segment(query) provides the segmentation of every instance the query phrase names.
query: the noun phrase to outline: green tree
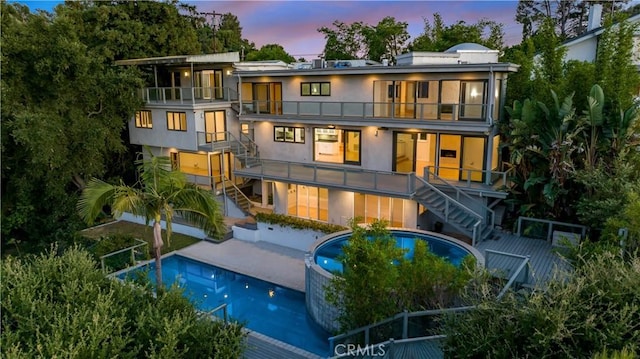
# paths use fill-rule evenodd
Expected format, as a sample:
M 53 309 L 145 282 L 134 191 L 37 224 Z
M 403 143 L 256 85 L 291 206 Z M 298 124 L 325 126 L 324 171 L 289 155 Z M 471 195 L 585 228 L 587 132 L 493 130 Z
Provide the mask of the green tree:
M 325 59 L 332 60 L 330 59 L 343 60 L 356 59 L 363 58 L 365 53 L 364 44 L 364 40 L 362 30 L 365 25 L 361 22 L 355 22 L 351 24 L 346 24 L 337 20 L 332 23 L 333 28 L 327 27 L 322 27 L 317 30 L 325 35 L 326 42 L 323 53 Z
M 397 22 L 394 17 L 388 16 L 380 21 L 376 26 L 362 26 L 361 31 L 367 50 L 366 58 L 376 61 L 380 61 L 383 59 L 393 59 L 398 55 L 404 52 L 406 48 L 406 43 L 410 36 L 407 31 L 408 24 L 405 22 Z
M 96 263 L 88 253 L 74 248 L 59 254 L 57 248 L 52 248 L 49 252 L 38 256 L 28 256 L 22 259 L 11 257 L 3 259 L 0 268 L 0 292 L 2 297 L 1 308 L 2 312 L 0 342 L 3 358 L 63 357 L 68 358 L 213 358 L 231 359 L 240 357 L 244 348 L 245 335 L 241 325 L 214 320 L 198 311 L 179 287 L 173 287 L 162 293 L 155 293 L 150 286 L 133 285 L 108 278 L 97 267 Z
M 2 98 L 2 227 L 3 239 L 29 240 L 34 243 L 53 241 L 69 237 L 80 225 L 73 215 L 76 192 L 88 177 L 105 175 L 114 158 L 119 158 L 125 150 L 121 134 L 126 119 L 131 117 L 135 109 L 140 103 L 133 90 L 141 85 L 138 73 L 132 69 L 117 68 L 106 64 L 101 50 L 85 45 L 83 30 L 66 16 L 50 16 L 42 13 L 31 14 L 25 6 L 2 2 L 2 74 L 1 78 Z
M 428 19 L 424 18 L 424 29 L 423 33 L 416 37 L 409 46 L 410 51 L 432 51 L 439 52 L 444 51 L 455 45 L 468 42 L 481 44 L 491 49 L 500 50 L 504 47 L 503 40 L 504 34 L 502 25 L 491 20 L 483 19 L 474 24 L 468 24 L 464 21 L 458 21 L 457 23 L 447 26 L 444 23 L 440 14 L 436 12 L 433 16 L 433 24 L 430 23 Z
M 541 290 L 526 292 L 509 292 L 499 301 L 492 295 L 485 294 L 476 301 L 476 309 L 449 317 L 445 322 L 446 339 L 444 345 L 445 357 L 466 358 L 542 358 L 565 357 L 588 358 L 605 350 L 638 350 L 640 341 L 640 257 L 625 262 L 614 252 L 605 251 L 588 259 L 578 256 L 578 263 L 571 272 L 560 273 Z
M 172 171 L 168 157 L 151 156 L 150 159 L 138 161 L 140 181 L 136 187 L 127 186 L 123 184 L 113 185 L 94 178 L 89 181 L 82 194 L 77 206 L 79 214 L 88 224 L 92 224 L 102 211 L 104 206 L 110 206 L 115 218 L 119 217 L 125 212 L 144 217 L 147 223 L 153 222 L 156 282 L 158 290 L 162 290 L 161 251 L 164 244 L 161 233 L 161 221 L 164 217 L 166 224 L 167 241 L 170 241 L 172 223 L 175 216 L 180 216 L 189 222 L 204 230 L 213 237 L 220 238 L 224 233 L 223 219 L 218 204 L 209 192 L 192 183 L 188 183 L 185 175 L 178 171 Z
M 280 60 L 286 63 L 290 63 L 295 62 L 295 58 L 288 54 L 281 45 L 277 44 L 268 44 L 261 47 L 260 50 L 252 52 L 247 55 L 247 60 L 250 61 L 275 60 Z

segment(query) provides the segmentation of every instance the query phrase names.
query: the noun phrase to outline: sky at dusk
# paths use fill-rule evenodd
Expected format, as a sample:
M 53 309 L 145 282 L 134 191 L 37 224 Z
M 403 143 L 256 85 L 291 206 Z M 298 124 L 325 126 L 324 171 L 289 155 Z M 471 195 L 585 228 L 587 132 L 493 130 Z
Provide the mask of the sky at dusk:
M 324 36 L 317 29 L 324 26 L 330 27 L 335 20 L 349 24 L 359 21 L 375 26 L 383 17 L 392 16 L 398 21 L 407 22 L 411 40 L 423 32 L 424 18 L 433 23 L 433 13 L 440 13 L 447 26 L 461 20 L 471 24 L 485 18 L 503 24 L 505 35 L 504 40 L 506 45 L 518 44 L 521 40 L 521 25 L 514 22 L 517 0 L 487 1 L 482 0 L 468 1 L 453 1 L 449 0 L 431 1 L 255 1 L 227 1 L 191 0 L 186 2 L 195 5 L 200 12 L 232 13 L 237 16 L 243 29 L 242 36 L 257 45 L 257 49 L 266 44 L 276 43 L 282 45 L 287 52 L 295 57 L 316 58 L 322 53 L 325 42 Z M 51 10 L 59 1 L 18 1 L 29 6 L 32 11 L 36 9 Z M 640 0 L 633 0 L 631 4 L 640 2 Z

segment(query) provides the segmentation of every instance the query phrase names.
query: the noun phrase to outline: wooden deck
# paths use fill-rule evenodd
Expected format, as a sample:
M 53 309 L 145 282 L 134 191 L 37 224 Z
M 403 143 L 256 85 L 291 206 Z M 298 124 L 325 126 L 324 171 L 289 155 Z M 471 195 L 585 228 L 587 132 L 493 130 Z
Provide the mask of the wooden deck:
M 566 269 L 567 265 L 555 251 L 549 241 L 518 236 L 514 234 L 496 232 L 495 240 L 487 240 L 476 245 L 477 249 L 486 256 L 486 250 L 491 250 L 525 256 L 530 256 L 530 264 L 531 278 L 529 284 L 543 284 L 552 277 L 555 269 Z M 514 261 L 507 258 L 501 258 L 493 261 L 490 265 L 492 268 L 496 266 L 501 267 L 512 268 Z

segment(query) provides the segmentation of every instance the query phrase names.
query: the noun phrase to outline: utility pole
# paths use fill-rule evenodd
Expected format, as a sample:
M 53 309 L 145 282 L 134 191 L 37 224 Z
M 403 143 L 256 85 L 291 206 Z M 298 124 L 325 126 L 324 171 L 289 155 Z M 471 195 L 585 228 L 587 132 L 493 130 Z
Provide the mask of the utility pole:
M 223 14 L 214 12 L 202 12 L 198 13 L 201 15 L 205 15 L 205 20 L 207 16 L 211 16 L 211 24 L 213 35 L 213 53 L 216 53 L 216 27 L 220 25 L 216 25 L 216 17 L 221 18 Z

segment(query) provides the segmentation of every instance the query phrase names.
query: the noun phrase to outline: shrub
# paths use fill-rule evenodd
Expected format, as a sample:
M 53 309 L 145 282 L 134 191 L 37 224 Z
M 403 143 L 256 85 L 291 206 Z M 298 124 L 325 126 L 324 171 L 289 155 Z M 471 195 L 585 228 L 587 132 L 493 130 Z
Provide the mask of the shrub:
M 244 339 L 240 325 L 212 321 L 202 316 L 179 290 L 174 288 L 164 292 L 157 298 L 148 286 L 144 287 L 129 285 L 105 277 L 96 267 L 96 263 L 87 252 L 76 249 L 70 249 L 60 256 L 54 255 L 55 249 L 49 253 L 21 260 L 11 257 L 4 260 L 0 268 L 2 296 L 2 316 L 0 342 L 5 358 L 30 357 L 100 358 L 147 358 L 154 357 L 189 358 L 196 357 L 235 358 L 241 355 Z
M 445 322 L 446 335 L 444 350 L 447 357 L 466 358 L 520 358 L 567 357 L 586 358 L 607 350 L 623 350 L 640 342 L 640 258 L 635 258 L 628 262 L 623 261 L 614 253 L 604 251 L 587 259 L 577 256 L 578 263 L 571 274 L 565 273 L 550 281 L 545 289 L 526 294 L 510 292 L 499 301 L 488 295 L 478 301 L 478 308 L 463 314 L 448 317 Z
M 306 230 L 311 230 L 329 234 L 345 230 L 349 228 L 343 226 L 304 219 L 293 217 L 281 214 L 267 213 L 258 213 L 256 216 L 256 220 L 260 222 L 288 227 L 295 229 Z

